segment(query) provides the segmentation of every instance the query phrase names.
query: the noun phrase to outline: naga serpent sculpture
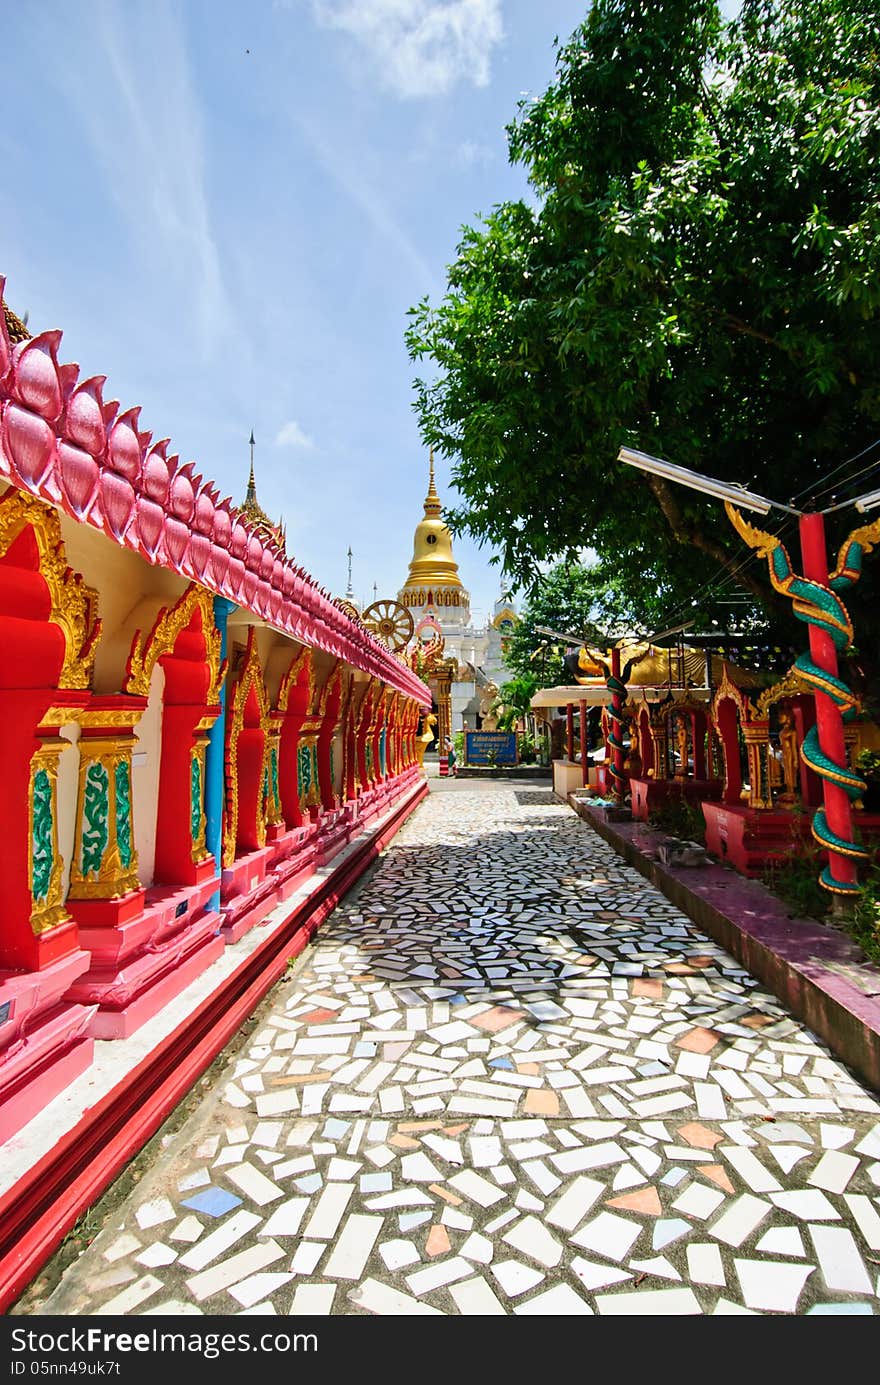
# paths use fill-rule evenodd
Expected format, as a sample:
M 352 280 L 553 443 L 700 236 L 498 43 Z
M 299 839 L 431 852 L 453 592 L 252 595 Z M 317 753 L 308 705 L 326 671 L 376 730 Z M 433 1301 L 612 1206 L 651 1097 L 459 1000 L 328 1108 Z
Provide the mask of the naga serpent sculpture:
M 840 655 L 850 648 L 853 638 L 852 621 L 846 608 L 836 593 L 854 585 L 861 575 L 863 555 L 880 543 L 880 519 L 851 533 L 840 548 L 835 569 L 829 575 L 827 585 L 795 574 L 788 552 L 779 539 L 749 524 L 731 502 L 724 502 L 728 517 L 745 542 L 767 561 L 770 580 L 774 589 L 792 600 L 795 618 L 826 631 Z M 853 802 L 866 791 L 866 783 L 845 764 L 834 762 L 821 748 L 816 724 L 808 730 L 801 747 L 801 758 L 820 778 L 841 788 Z M 825 694 L 838 708 L 844 725 L 855 720 L 861 708 L 857 697 L 842 680 L 817 665 L 808 654 L 802 654 L 793 665 L 815 693 Z M 870 853 L 856 842 L 845 840 L 830 829 L 823 806 L 815 811 L 811 832 L 820 847 L 858 862 L 867 859 Z M 859 893 L 858 885 L 835 877 L 832 867 L 833 856 L 821 872 L 820 882 L 828 891 L 847 896 Z
M 592 667 L 603 674 L 611 699 L 607 709 L 610 726 L 606 740 L 613 750 L 608 769 L 613 781 L 613 795 L 620 800 L 624 794 L 626 777 L 620 767 L 626 747 L 622 737 L 624 722 L 622 709 L 627 697 L 627 681 L 633 669 L 652 653 L 650 645 L 646 650 L 628 660 L 619 677 L 614 674 L 608 662 L 584 648 L 579 655 L 579 665 L 584 668 Z

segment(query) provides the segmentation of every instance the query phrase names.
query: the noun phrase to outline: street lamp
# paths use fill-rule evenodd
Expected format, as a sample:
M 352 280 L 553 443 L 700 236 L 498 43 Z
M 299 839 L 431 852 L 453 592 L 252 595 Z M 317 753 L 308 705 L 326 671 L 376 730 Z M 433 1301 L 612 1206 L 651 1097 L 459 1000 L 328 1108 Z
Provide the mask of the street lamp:
M 861 574 L 862 555 L 880 542 L 880 519 L 851 533 L 841 547 L 833 573 L 829 571 L 823 516 L 852 504 L 861 514 L 880 506 L 880 489 L 822 511 L 806 512 L 762 496 L 737 485 L 709 477 L 645 453 L 622 447 L 617 460 L 724 501 L 729 519 L 745 542 L 767 560 L 772 587 L 794 601 L 794 616 L 808 624 L 810 652 L 799 657 L 794 666 L 813 692 L 817 724 L 808 731 L 800 751 L 805 763 L 822 778 L 824 806 L 813 816 L 813 836 L 828 853 L 828 864 L 823 870 L 819 882 L 838 897 L 858 894 L 857 864 L 870 854 L 853 840 L 851 803 L 864 792 L 864 782 L 848 767 L 843 726 L 858 714 L 858 700 L 838 676 L 838 656 L 852 644 L 853 624 L 837 592 L 854 584 Z M 765 514 L 774 509 L 798 516 L 803 575 L 794 573 L 786 548 L 777 537 L 753 527 L 739 512 L 743 509 Z

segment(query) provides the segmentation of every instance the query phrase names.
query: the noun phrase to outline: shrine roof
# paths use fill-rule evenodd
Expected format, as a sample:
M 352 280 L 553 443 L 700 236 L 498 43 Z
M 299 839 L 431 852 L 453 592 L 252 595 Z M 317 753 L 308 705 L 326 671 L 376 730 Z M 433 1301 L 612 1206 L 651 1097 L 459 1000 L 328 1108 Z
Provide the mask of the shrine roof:
M 4 300 L 3 303 L 3 312 L 7 334 L 11 343 L 16 344 L 22 341 L 30 339 L 31 335 L 23 321 L 11 310 Z
M 287 557 L 277 543 L 256 528 L 229 497 L 222 498 L 215 485 L 169 450 L 170 442 L 141 429 L 139 405 L 122 411 L 118 402 L 104 400 L 104 375 L 80 379 L 79 365 L 59 362 L 60 330 L 42 332 L 33 336 L 5 303 L 0 328 L 0 476 L 98 530 L 120 546 L 138 552 L 147 562 L 168 568 L 261 617 L 267 624 L 301 643 L 323 651 L 380 680 L 423 705 L 430 705 L 431 693 L 422 681 L 306 572 Z M 0 275 L 0 301 L 6 283 Z

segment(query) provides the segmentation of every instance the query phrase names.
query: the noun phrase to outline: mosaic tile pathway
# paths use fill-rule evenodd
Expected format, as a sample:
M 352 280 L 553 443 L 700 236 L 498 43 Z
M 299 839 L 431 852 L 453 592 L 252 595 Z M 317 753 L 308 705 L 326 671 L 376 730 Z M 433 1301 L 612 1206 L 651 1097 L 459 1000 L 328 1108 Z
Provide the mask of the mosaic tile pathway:
M 880 1302 L 880 1104 L 800 1022 L 547 792 L 496 783 L 430 794 L 359 894 L 329 920 L 210 1099 L 167 1149 L 125 1208 L 80 1257 L 39 1312 L 62 1314 L 423 1314 L 610 1315 L 877 1313 Z

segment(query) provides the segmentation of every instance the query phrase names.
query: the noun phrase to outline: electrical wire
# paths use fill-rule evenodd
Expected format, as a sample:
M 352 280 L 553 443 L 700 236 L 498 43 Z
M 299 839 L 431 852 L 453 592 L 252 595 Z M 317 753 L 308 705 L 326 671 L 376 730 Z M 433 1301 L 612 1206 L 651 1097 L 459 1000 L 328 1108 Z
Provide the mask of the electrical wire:
M 829 484 L 834 477 L 852 463 L 859 460 L 880 445 L 880 437 L 857 453 L 847 458 L 817 481 L 826 483 L 817 490 L 812 482 L 792 497 L 791 503 L 795 504 L 806 495 L 810 496 L 811 500 L 815 500 L 834 487 Z M 847 480 L 837 483 L 845 487 L 860 476 L 880 465 L 880 459 L 866 467 Z

